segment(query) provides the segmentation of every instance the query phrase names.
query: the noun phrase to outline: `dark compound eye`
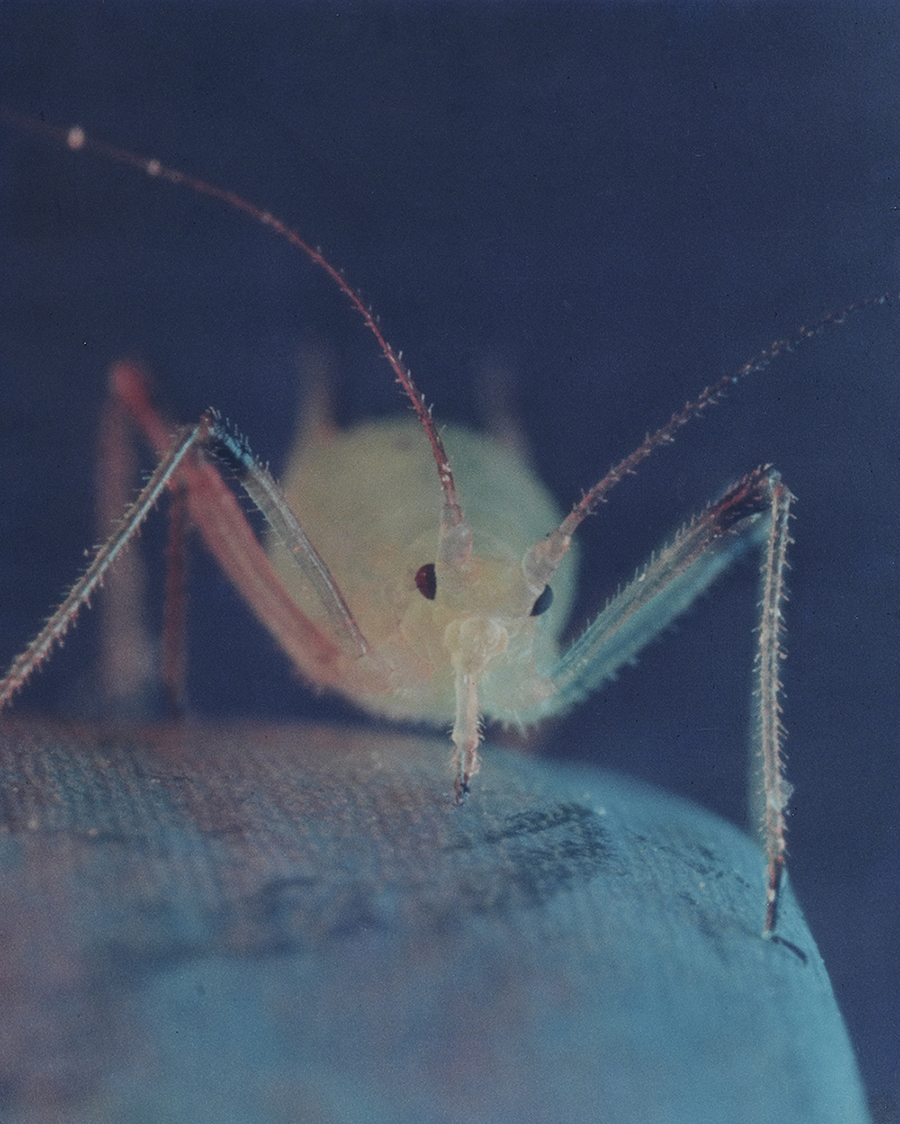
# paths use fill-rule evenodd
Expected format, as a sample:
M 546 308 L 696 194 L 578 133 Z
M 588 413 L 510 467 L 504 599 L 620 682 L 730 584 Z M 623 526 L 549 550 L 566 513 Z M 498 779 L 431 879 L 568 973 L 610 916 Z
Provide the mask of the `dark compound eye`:
M 420 567 L 416 573 L 415 578 L 416 587 L 423 596 L 429 600 L 434 600 L 436 595 L 436 579 L 435 564 L 429 563 Z
M 547 585 L 537 599 L 532 607 L 530 615 L 535 617 L 541 615 L 549 609 L 553 601 L 553 592 L 551 586 Z

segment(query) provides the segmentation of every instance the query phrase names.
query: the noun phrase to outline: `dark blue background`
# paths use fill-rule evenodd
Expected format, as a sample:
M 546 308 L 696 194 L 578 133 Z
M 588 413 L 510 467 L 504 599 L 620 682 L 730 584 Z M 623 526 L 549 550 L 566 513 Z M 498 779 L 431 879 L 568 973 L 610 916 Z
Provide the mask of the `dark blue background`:
M 270 208 L 323 247 L 378 311 L 441 418 L 478 422 L 480 372 L 489 360 L 507 364 L 539 469 L 564 505 L 704 384 L 820 314 L 881 290 L 899 289 L 900 19 L 891 5 L 422 5 L 6 4 L 0 9 L 0 102 L 186 168 Z M 248 221 L 139 175 L 2 128 L 0 132 L 0 474 L 0 657 L 9 658 L 33 632 L 91 543 L 92 443 L 108 363 L 127 353 L 151 364 L 173 415 L 190 421 L 212 403 L 234 419 L 276 468 L 288 442 L 299 396 L 295 357 L 302 341 L 328 342 L 342 371 L 341 408 L 346 420 L 403 409 L 382 360 L 341 299 L 296 255 Z M 791 874 L 833 978 L 882 1120 L 900 1090 L 898 724 L 900 322 L 896 308 L 865 314 L 776 365 L 646 465 L 584 529 L 583 619 L 676 525 L 749 467 L 772 460 L 798 496 L 786 674 L 792 782 Z M 545 752 L 610 764 L 679 791 L 736 820 L 742 817 L 755 591 L 754 565 L 745 564 L 615 684 L 546 731 Z M 206 561 L 198 558 L 193 589 L 191 700 L 201 714 L 357 718 L 339 704 L 310 697 Z M 17 705 L 68 714 L 92 712 L 93 625 L 87 621 Z

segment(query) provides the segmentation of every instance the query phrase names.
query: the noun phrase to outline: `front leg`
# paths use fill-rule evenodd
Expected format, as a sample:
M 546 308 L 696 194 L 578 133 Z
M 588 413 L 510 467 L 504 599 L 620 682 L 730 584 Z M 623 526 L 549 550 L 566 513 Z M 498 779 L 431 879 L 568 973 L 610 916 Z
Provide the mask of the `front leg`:
M 334 581 L 268 471 L 254 459 L 243 439 L 230 430 L 213 411 L 207 411 L 196 426 L 181 427 L 171 438 L 164 422 L 151 407 L 143 378 L 136 370 L 120 363 L 113 373 L 115 393 L 161 453 L 157 467 L 72 587 L 36 637 L 14 661 L 0 683 L 0 710 L 9 702 L 62 639 L 109 570 L 139 530 L 161 495 L 171 486 L 183 488 L 190 515 L 219 564 L 300 671 L 319 686 L 341 686 L 346 665 L 370 651 Z M 281 582 L 217 467 L 203 455 L 205 451 L 227 462 L 319 596 L 332 626 L 333 637 L 325 634 L 295 603 Z
M 753 471 L 682 530 L 605 608 L 548 672 L 555 692 L 544 702 L 519 718 L 526 723 L 564 710 L 634 660 L 638 653 L 676 619 L 733 561 L 755 547 L 764 553 L 759 643 L 756 660 L 756 696 L 755 735 L 761 757 L 765 804 L 763 824 L 768 870 L 767 906 L 763 934 L 773 936 L 777 921 L 778 899 L 785 858 L 785 812 L 791 789 L 784 775 L 783 732 L 781 721 L 781 685 L 777 667 L 784 654 L 781 644 L 789 512 L 792 497 L 776 471 L 767 466 Z

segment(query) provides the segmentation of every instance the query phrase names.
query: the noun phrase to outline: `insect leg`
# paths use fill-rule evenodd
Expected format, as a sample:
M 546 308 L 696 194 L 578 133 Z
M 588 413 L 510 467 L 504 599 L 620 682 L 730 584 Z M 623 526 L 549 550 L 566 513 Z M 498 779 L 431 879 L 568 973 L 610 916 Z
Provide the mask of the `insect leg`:
M 689 606 L 733 561 L 755 546 L 762 547 L 768 533 L 768 522 L 764 517 L 771 509 L 770 491 L 774 474 L 761 468 L 744 479 L 680 531 L 673 541 L 652 557 L 625 588 L 620 590 L 548 673 L 556 692 L 543 705 L 550 714 L 569 707 L 603 682 L 611 678 Z
M 211 417 L 210 433 L 213 451 L 234 468 L 244 489 L 286 547 L 317 594 L 341 643 L 351 655 L 360 656 L 367 654 L 369 648 L 328 568 L 312 544 L 269 471 L 256 460 L 244 439 L 232 432 L 214 412 Z
M 378 660 L 360 660 L 369 649 L 331 577 L 268 472 L 257 464 L 244 445 L 209 411 L 196 426 L 178 430 L 173 441 L 168 426 L 151 406 L 144 376 L 130 364 L 118 364 L 111 374 L 113 391 L 161 455 L 157 467 L 108 540 L 98 547 L 90 564 L 29 646 L 14 660 L 0 684 L 0 709 L 14 696 L 61 639 L 114 562 L 142 524 L 166 486 L 184 487 L 190 515 L 214 556 L 261 621 L 297 667 L 316 685 L 340 687 L 347 683 L 348 663 L 361 665 L 355 671 L 360 679 L 381 684 L 386 674 Z M 285 589 L 218 469 L 200 455 L 200 447 L 212 445 L 238 465 L 241 481 L 320 594 L 334 626 L 336 640 L 325 635 L 298 606 Z
M 169 534 L 166 550 L 161 676 L 169 712 L 174 716 L 184 715 L 187 710 L 187 635 L 188 535 L 190 527 L 186 489 L 177 483 L 173 489 L 169 517 Z
M 146 620 L 147 571 L 141 551 L 124 551 L 104 577 L 104 595 L 99 606 L 101 617 L 98 676 L 106 713 L 134 716 L 146 713 L 158 679 L 156 651 Z M 133 423 L 122 403 L 110 392 L 104 402 L 97 434 L 97 458 L 95 474 L 95 542 L 103 542 L 118 525 L 135 494 L 140 473 Z
M 0 685 L 0 709 L 23 687 L 32 673 L 62 639 L 82 606 L 86 604 L 109 568 L 137 531 L 191 450 L 206 439 L 206 423 L 180 430 L 135 501 L 127 509 L 120 524 L 107 541 L 99 547 L 87 569 L 71 588 L 61 604 L 48 620 L 38 635 L 13 662 Z
M 346 657 L 357 658 L 363 651 L 350 634 L 335 641 L 318 628 L 288 594 L 235 498 L 216 467 L 209 460 L 191 460 L 180 467 L 179 482 L 185 486 L 190 517 L 218 563 L 262 623 L 303 675 L 318 686 L 341 687 L 346 681 Z M 169 426 L 150 404 L 145 375 L 131 363 L 118 363 L 110 376 L 115 394 L 121 398 L 152 446 L 159 450 L 168 442 Z M 208 440 L 219 441 L 211 435 L 229 432 L 210 414 Z M 284 501 L 271 476 L 258 466 L 283 505 Z M 287 541 L 286 546 L 293 554 L 297 542 Z M 246 464 L 238 470 L 246 476 Z
M 548 672 L 556 693 L 534 709 L 517 717 L 526 723 L 563 710 L 614 675 L 691 604 L 732 561 L 756 546 L 764 552 L 759 642 L 756 660 L 756 738 L 761 758 L 765 805 L 763 823 L 768 869 L 767 909 L 763 935 L 772 936 L 777 922 L 778 897 L 785 858 L 785 812 L 791 789 L 785 778 L 778 665 L 784 654 L 781 646 L 788 528 L 791 495 L 776 472 L 765 466 L 748 475 L 687 526 L 618 593 Z
M 158 661 L 146 622 L 146 567 L 139 551 L 125 551 L 104 578 L 104 596 L 100 605 L 102 621 L 99 678 L 107 703 L 115 713 L 134 716 L 145 712 L 161 677 L 169 713 L 176 716 L 185 713 L 187 706 L 185 685 L 187 666 L 187 538 L 190 527 L 184 486 L 173 483 L 169 511 L 169 532 L 166 550 L 165 584 L 161 654 Z M 113 385 L 104 404 L 98 434 L 98 452 L 95 482 L 98 542 L 107 537 L 111 527 L 116 527 L 134 492 L 139 471 L 138 452 L 134 438 L 135 421 L 127 404 L 116 393 Z
M 781 720 L 781 685 L 778 667 L 785 654 L 781 644 L 783 629 L 783 605 L 786 598 L 784 573 L 787 567 L 786 554 L 790 539 L 788 525 L 792 495 L 776 475 L 772 482 L 772 515 L 762 570 L 763 580 L 758 650 L 756 660 L 756 689 L 759 708 L 757 733 L 762 764 L 765 805 L 763 824 L 768 866 L 767 907 L 763 936 L 773 936 L 777 924 L 779 892 L 785 863 L 785 814 L 792 787 L 786 779 L 783 746 L 785 732 Z

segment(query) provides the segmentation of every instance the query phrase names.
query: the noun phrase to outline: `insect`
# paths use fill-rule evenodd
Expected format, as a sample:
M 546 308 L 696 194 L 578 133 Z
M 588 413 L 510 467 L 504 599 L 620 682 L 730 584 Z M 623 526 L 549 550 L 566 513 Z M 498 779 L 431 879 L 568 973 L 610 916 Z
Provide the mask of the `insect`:
M 513 452 L 463 430 L 440 430 L 399 353 L 389 345 L 368 306 L 323 255 L 277 219 L 234 195 L 167 167 L 85 138 L 82 129 L 58 130 L 4 115 L 81 151 L 86 149 L 216 199 L 264 224 L 328 274 L 375 337 L 416 417 L 336 431 L 324 410 L 309 416 L 280 487 L 253 455 L 246 441 L 213 410 L 176 431 L 155 411 L 139 370 L 120 363 L 111 376 L 114 401 L 131 417 L 160 456 L 155 470 L 58 608 L 0 681 L 0 708 L 8 703 L 55 647 L 165 490 L 182 494 L 191 518 L 226 573 L 304 678 L 317 687 L 339 691 L 368 712 L 452 727 L 455 800 L 461 804 L 479 767 L 484 719 L 526 726 L 565 710 L 609 678 L 677 617 L 734 560 L 752 549 L 762 553 L 762 589 L 756 669 L 756 735 L 762 762 L 768 876 L 764 934 L 774 937 L 785 854 L 785 812 L 791 789 L 784 775 L 779 674 L 791 494 L 775 470 L 767 465 L 752 471 L 683 528 L 564 650 L 560 642 L 573 589 L 572 535 L 620 481 L 743 378 L 763 370 L 784 350 L 844 317 L 849 309 L 772 346 L 740 369 L 705 388 L 584 494 L 563 518 L 523 461 Z M 269 524 L 265 547 L 256 539 L 222 473 L 232 473 Z

